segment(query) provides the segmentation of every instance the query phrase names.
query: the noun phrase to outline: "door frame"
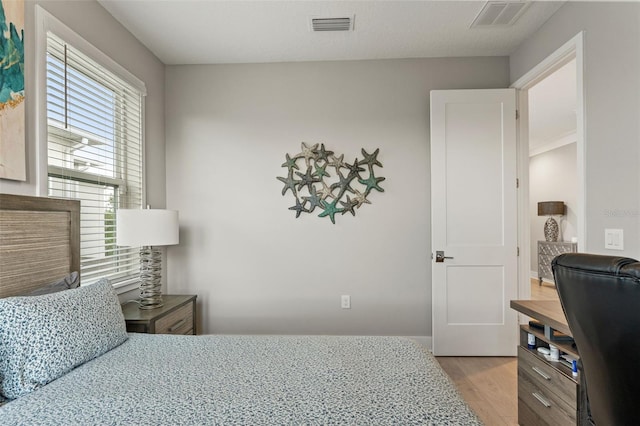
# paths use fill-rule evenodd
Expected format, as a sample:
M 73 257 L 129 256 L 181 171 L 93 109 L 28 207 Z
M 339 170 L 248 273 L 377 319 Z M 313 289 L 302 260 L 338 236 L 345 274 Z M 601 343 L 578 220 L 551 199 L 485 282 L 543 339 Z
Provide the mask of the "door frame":
M 516 89 L 519 115 L 517 135 L 517 156 L 518 160 L 517 173 L 519 181 L 518 202 L 518 244 L 519 248 L 518 267 L 518 293 L 520 299 L 529 299 L 531 294 L 530 259 L 530 236 L 529 161 L 528 89 L 536 84 L 570 61 L 575 58 L 576 62 L 576 137 L 577 159 L 577 176 L 578 188 L 576 212 L 577 224 L 578 251 L 583 252 L 586 246 L 586 224 L 585 215 L 586 193 L 586 177 L 585 170 L 586 166 L 585 147 L 586 128 L 584 70 L 584 30 L 583 30 L 513 83 L 510 87 Z

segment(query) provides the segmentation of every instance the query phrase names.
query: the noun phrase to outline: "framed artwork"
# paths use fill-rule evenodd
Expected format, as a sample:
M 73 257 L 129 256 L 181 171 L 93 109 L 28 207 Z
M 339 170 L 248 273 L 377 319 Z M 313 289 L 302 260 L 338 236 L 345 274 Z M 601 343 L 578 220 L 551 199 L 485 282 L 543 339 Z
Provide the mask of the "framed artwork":
M 24 0 L 0 0 L 0 61 L 2 65 L 0 69 L 0 178 L 22 181 L 26 180 L 25 120 L 24 62 Z

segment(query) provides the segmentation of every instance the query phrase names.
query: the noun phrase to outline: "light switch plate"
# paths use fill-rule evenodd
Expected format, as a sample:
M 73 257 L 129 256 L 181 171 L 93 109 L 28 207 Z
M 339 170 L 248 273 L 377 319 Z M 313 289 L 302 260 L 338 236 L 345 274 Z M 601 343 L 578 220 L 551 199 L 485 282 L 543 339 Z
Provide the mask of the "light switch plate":
M 623 231 L 622 229 L 605 229 L 605 249 L 620 250 L 624 250 Z
M 341 298 L 341 308 L 344 309 L 349 309 L 351 308 L 350 297 L 349 295 L 342 295 Z

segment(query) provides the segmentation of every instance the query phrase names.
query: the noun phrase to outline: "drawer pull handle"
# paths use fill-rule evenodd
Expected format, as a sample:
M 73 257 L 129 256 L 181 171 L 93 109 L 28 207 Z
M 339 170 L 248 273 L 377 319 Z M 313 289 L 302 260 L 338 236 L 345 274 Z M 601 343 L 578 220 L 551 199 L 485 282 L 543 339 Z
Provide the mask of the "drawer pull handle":
M 169 328 L 169 331 L 172 332 L 178 329 L 183 325 L 186 323 L 186 319 L 182 319 Z
M 551 380 L 551 377 L 536 367 L 534 366 L 532 366 L 533 371 L 534 371 L 546 380 Z
M 531 394 L 541 403 L 542 403 L 545 407 L 550 408 L 551 406 L 550 402 L 546 400 L 546 398 L 540 394 L 536 392 L 535 392 Z

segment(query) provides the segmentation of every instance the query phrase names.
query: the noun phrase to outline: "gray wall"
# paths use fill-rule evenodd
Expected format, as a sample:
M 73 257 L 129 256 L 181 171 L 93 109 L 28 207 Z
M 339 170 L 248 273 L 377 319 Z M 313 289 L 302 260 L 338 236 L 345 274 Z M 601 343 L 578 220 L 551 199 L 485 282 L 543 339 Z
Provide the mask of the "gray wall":
M 198 293 L 205 332 L 375 334 L 431 335 L 429 147 L 429 90 L 441 89 L 506 87 L 579 32 L 586 29 L 586 195 L 587 251 L 604 252 L 604 227 L 625 229 L 625 251 L 614 253 L 640 257 L 640 126 L 640 3 L 567 3 L 534 35 L 508 58 L 477 58 L 368 61 L 224 66 L 168 66 L 164 91 L 165 67 L 95 1 L 27 1 L 25 18 L 27 61 L 26 87 L 28 98 L 34 89 L 34 4 L 39 4 L 146 83 L 146 140 L 148 201 L 157 208 L 165 204 L 181 211 L 181 245 L 169 249 L 169 291 Z M 339 217 L 335 226 L 325 219 L 292 216 L 290 197 L 281 197 L 281 183 L 274 178 L 283 174 L 284 153 L 298 153 L 301 141 L 321 142 L 352 160 L 363 149 L 381 148 L 385 193 L 375 193 L 355 217 Z M 0 180 L 0 192 L 34 194 L 38 172 L 35 161 L 34 104 L 27 99 L 27 183 Z M 339 309 L 340 294 L 352 295 L 352 310 Z
M 640 257 L 640 129 L 639 123 L 640 109 L 640 2 L 624 3 L 605 2 L 601 3 L 568 2 L 546 22 L 536 34 L 518 48 L 510 57 L 511 82 L 515 81 L 579 32 L 585 30 L 585 43 L 586 171 L 586 250 L 590 252 Z M 624 230 L 625 251 L 604 250 L 604 228 L 620 228 Z
M 531 157 L 529 164 L 529 185 L 531 229 L 531 271 L 536 273 L 532 276 L 537 277 L 537 242 L 544 239 L 544 224 L 547 219 L 547 216 L 537 216 L 537 203 L 541 201 L 564 201 L 566 206 L 566 214 L 563 218 L 555 217 L 562 230 L 558 241 L 568 241 L 577 236 L 577 219 L 576 215 L 577 197 L 577 154 L 576 143 L 572 143 Z
M 500 58 L 428 59 L 167 67 L 166 115 L 167 119 L 167 205 L 181 211 L 181 243 L 168 249 L 168 285 L 171 293 L 197 293 L 205 333 L 361 334 L 431 336 L 430 184 L 429 159 L 429 90 L 438 89 L 508 87 L 508 59 Z M 364 205 L 355 216 L 338 216 L 335 225 L 315 213 L 295 218 L 292 195 L 281 196 L 282 184 L 275 177 L 286 175 L 285 154 L 298 154 L 301 142 L 324 143 L 327 148 L 345 154 L 345 160 L 361 159 L 361 147 L 370 152 L 379 147 L 384 193 L 371 193 L 371 205 Z M 351 294 L 352 310 L 340 309 L 341 294 Z
M 36 1 L 26 0 L 25 5 L 25 84 L 26 96 L 27 182 L 19 182 L 0 180 L 0 192 L 30 195 L 47 195 L 37 193 L 36 183 L 39 175 L 47 173 L 45 164 L 42 170 L 37 170 L 36 161 L 35 106 L 35 73 L 34 69 L 35 53 L 35 5 L 38 4 L 97 48 L 110 57 L 146 84 L 148 94 L 146 98 L 146 170 L 148 202 L 154 207 L 165 207 L 165 192 L 164 99 L 164 65 L 101 6 L 94 0 L 76 1 Z M 45 147 L 47 141 L 40 141 Z

